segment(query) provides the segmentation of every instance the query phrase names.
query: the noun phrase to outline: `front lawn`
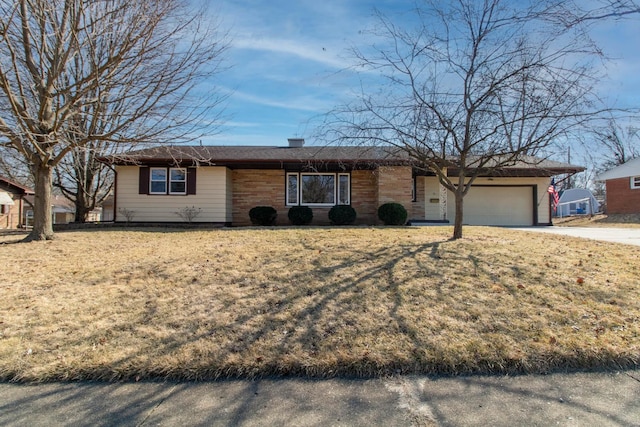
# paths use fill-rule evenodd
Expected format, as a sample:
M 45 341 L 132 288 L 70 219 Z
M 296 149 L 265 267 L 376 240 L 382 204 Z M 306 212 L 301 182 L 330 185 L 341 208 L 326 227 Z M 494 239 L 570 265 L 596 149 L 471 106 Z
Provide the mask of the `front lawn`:
M 636 367 L 640 362 L 640 251 L 628 246 L 498 228 L 466 227 L 464 240 L 450 241 L 451 227 L 345 228 L 330 227 L 198 230 L 140 229 L 60 232 L 51 242 L 14 243 L 20 236 L 0 236 L 0 379 L 12 381 L 103 380 L 156 378 L 201 379 L 279 375 L 329 376 L 374 376 L 400 373 L 445 374 L 547 372 L 555 370 Z

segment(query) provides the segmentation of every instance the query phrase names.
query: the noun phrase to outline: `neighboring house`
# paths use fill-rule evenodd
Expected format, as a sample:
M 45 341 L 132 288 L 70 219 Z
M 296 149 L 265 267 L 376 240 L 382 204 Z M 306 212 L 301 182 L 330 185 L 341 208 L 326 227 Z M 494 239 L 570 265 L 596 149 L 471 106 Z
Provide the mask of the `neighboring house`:
M 87 215 L 86 221 L 89 222 L 98 222 L 102 221 L 102 216 L 103 212 L 102 207 L 96 207 L 96 208 L 90 211 Z M 74 219 L 75 221 L 75 217 L 74 215 Z
M 606 212 L 610 214 L 636 214 L 640 213 L 640 158 L 635 158 L 623 164 L 613 168 L 597 176 L 595 181 L 604 181 L 606 188 Z
M 52 219 L 53 224 L 67 224 L 74 221 L 75 217 L 75 207 L 73 203 L 61 195 L 51 195 Z M 30 206 L 25 210 L 23 222 L 26 227 L 33 226 L 33 211 L 32 207 L 34 202 L 33 196 L 26 197 L 30 203 Z
M 560 217 L 565 217 L 573 215 L 592 215 L 599 212 L 599 203 L 590 190 L 575 188 L 561 191 L 560 193 L 559 204 L 554 215 Z
M 73 202 L 63 196 L 59 195 L 52 195 L 52 206 L 53 224 L 67 224 L 75 220 L 75 206 Z
M 23 215 L 26 210 L 31 208 L 24 196 L 29 196 L 34 194 L 33 190 L 29 188 L 3 177 L 0 177 L 0 229 L 14 229 L 24 227 Z
M 100 221 L 105 222 L 109 222 L 114 221 L 114 206 L 115 198 L 110 194 L 102 203 L 102 209 Z
M 278 212 L 277 225 L 288 224 L 287 212 L 291 206 L 306 205 L 314 209 L 313 225 L 329 224 L 328 210 L 336 204 L 349 204 L 357 211 L 357 224 L 378 224 L 377 209 L 384 202 L 398 202 L 405 206 L 412 221 L 452 221 L 455 214 L 454 197 L 439 182 L 436 176 L 418 171 L 407 156 L 397 151 L 394 155 L 380 147 L 303 146 L 304 140 L 294 139 L 288 147 L 198 146 L 157 147 L 132 152 L 125 156 L 100 159 L 114 165 L 116 173 L 114 204 L 115 222 L 142 222 L 167 223 L 184 221 L 177 213 L 182 209 L 193 207 L 199 212 L 193 222 L 240 226 L 250 225 L 249 211 L 253 206 L 273 206 Z M 464 223 L 478 225 L 546 225 L 551 223 L 551 211 L 547 189 L 552 175 L 583 171 L 580 167 L 544 160 L 535 165 L 522 163 L 502 169 L 492 176 L 478 178 L 465 198 Z M 458 173 L 454 168 L 447 171 L 452 177 Z

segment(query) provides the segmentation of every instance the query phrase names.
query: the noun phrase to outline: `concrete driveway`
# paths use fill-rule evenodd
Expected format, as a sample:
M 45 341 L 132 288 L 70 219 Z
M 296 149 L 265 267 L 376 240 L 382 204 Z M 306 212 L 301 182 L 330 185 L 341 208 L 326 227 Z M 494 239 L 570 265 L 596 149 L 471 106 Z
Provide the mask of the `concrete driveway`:
M 640 228 L 611 228 L 589 227 L 570 227 L 545 226 L 541 227 L 518 227 L 514 229 L 525 231 L 547 233 L 557 234 L 588 239 L 626 244 L 631 245 L 640 246 Z

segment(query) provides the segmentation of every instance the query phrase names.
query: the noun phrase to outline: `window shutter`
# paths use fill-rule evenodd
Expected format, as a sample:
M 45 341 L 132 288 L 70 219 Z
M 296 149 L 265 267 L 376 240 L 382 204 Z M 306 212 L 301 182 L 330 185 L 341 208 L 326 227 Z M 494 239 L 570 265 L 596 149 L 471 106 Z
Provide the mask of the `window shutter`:
M 140 167 L 139 170 L 139 194 L 148 194 L 149 192 L 149 182 L 150 178 L 149 174 L 150 172 L 150 168 L 148 167 Z
M 187 188 L 186 194 L 189 195 L 195 195 L 196 193 L 196 168 L 187 168 L 187 176 L 186 180 L 187 180 L 186 184 Z

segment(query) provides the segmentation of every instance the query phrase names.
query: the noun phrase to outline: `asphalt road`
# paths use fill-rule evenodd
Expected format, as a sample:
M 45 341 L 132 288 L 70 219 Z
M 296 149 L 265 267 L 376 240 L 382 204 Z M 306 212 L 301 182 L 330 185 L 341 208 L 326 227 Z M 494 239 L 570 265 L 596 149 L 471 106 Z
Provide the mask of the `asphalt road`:
M 0 425 L 17 426 L 307 426 L 394 426 L 398 427 L 471 426 L 640 426 L 640 371 L 513 376 L 481 376 L 446 378 L 415 376 L 368 380 L 346 379 L 315 380 L 293 379 L 266 379 L 251 381 L 234 380 L 209 382 L 61 383 L 30 385 L 0 383 Z

